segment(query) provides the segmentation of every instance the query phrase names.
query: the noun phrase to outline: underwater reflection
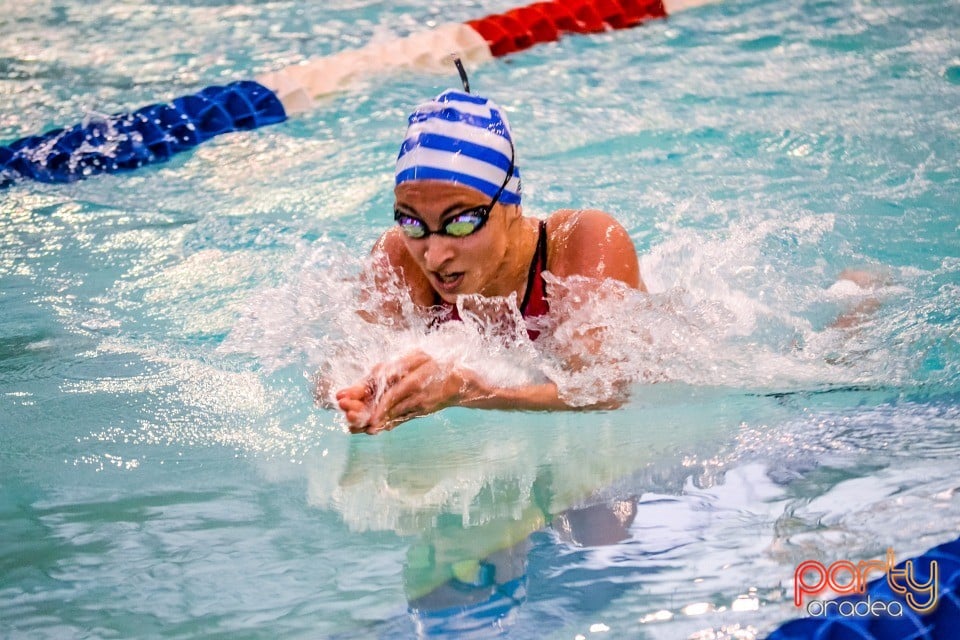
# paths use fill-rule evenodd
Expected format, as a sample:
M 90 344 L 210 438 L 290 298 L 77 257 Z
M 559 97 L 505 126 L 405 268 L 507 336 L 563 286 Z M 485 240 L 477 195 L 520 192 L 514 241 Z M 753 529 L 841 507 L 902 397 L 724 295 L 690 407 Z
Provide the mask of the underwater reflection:
M 554 414 L 510 414 L 452 409 L 395 432 L 388 438 L 344 437 L 308 465 L 311 504 L 335 511 L 354 531 L 390 531 L 410 540 L 401 578 L 413 622 L 422 637 L 481 637 L 502 632 L 515 622 L 528 596 L 530 536 L 547 531 L 563 549 L 588 549 L 629 543 L 637 509 L 637 488 L 648 478 L 679 487 L 690 473 L 690 460 L 713 454 L 735 431 L 741 420 L 741 404 L 771 403 L 770 399 L 732 397 L 721 392 L 666 385 L 657 388 L 657 405 L 646 405 L 646 394 L 639 393 L 639 404 L 614 412 Z
M 499 531 L 486 531 L 480 527 L 454 540 L 433 530 L 411 546 L 405 567 L 404 582 L 409 601 L 410 612 L 420 636 L 461 638 L 486 637 L 505 630 L 516 621 L 519 609 L 527 600 L 528 554 L 532 546 L 529 535 L 508 548 L 498 550 L 479 560 L 463 560 L 463 546 L 469 546 L 471 538 L 482 538 L 510 532 L 501 526 Z M 614 545 L 629 539 L 631 535 L 629 529 L 637 513 L 636 499 L 632 497 L 565 510 L 546 522 L 546 514 L 531 514 L 525 524 L 542 530 L 547 524 L 556 531 L 562 543 L 575 547 L 594 547 Z M 426 593 L 417 596 L 420 588 L 447 572 L 454 574 L 449 579 Z

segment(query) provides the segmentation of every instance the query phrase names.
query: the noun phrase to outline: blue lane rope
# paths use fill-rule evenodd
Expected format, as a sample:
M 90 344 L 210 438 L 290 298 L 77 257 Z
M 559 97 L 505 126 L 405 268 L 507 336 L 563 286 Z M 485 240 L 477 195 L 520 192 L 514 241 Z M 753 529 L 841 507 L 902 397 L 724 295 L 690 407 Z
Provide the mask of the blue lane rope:
M 79 124 L 67 129 L 55 129 L 41 135 L 22 138 L 6 146 L 0 146 L 0 187 L 8 186 L 21 177 L 48 183 L 67 183 L 102 173 L 114 173 L 168 160 L 174 154 L 190 149 L 211 138 L 229 132 L 247 130 L 281 122 L 287 119 L 284 107 L 274 92 L 253 81 L 239 81 L 223 86 L 210 86 L 195 94 L 178 97 L 169 103 L 148 105 L 131 113 L 121 113 Z
M 766 638 L 768 640 L 949 640 L 960 637 L 960 547 L 960 539 L 940 545 L 913 559 L 913 571 L 919 583 L 929 580 L 930 561 L 936 561 L 939 578 L 938 605 L 931 612 L 921 615 L 912 610 L 902 597 L 891 590 L 885 576 L 868 583 L 866 593 L 838 598 L 833 602 L 864 602 L 869 595 L 869 600 L 900 601 L 903 616 L 842 616 L 839 607 L 829 607 L 827 616 L 802 618 L 785 623 Z M 897 568 L 902 569 L 906 561 L 897 564 Z

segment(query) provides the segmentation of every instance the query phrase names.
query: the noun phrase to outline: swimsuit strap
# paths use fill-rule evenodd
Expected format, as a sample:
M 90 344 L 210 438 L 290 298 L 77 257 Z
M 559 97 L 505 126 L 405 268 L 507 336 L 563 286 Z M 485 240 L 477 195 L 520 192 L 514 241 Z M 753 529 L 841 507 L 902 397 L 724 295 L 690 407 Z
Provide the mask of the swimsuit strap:
M 549 309 L 546 299 L 546 284 L 541 273 L 547 269 L 547 238 L 546 221 L 542 220 L 539 223 L 538 241 L 528 274 L 527 287 L 520 308 L 521 313 L 523 317 L 532 317 L 544 315 Z
M 520 308 L 521 314 L 524 318 L 544 315 L 550 310 L 547 301 L 546 284 L 541 274 L 547 267 L 547 236 L 546 221 L 541 220 L 539 224 L 538 239 L 534 255 L 529 268 L 526 289 Z M 436 291 L 434 291 L 434 306 L 443 307 L 446 311 L 445 317 L 440 321 L 461 320 L 456 306 L 444 301 Z M 535 338 L 538 332 L 531 331 L 531 338 Z

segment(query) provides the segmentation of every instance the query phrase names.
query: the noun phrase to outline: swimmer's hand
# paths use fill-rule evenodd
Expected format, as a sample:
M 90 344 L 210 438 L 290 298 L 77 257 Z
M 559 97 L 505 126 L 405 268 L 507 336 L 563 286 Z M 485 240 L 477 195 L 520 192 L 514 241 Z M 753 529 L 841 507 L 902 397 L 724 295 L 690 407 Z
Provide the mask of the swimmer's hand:
M 351 433 L 365 433 L 372 435 L 384 430 L 388 431 L 400 424 L 413 418 L 426 415 L 460 403 L 468 397 L 470 390 L 475 387 L 475 377 L 471 372 L 448 363 L 442 363 L 421 351 L 414 351 L 394 361 L 378 365 L 360 382 L 337 392 L 336 399 L 340 408 L 344 413 Z
M 876 294 L 876 289 L 889 284 L 889 280 L 879 273 L 872 271 L 856 269 L 845 269 L 838 277 L 831 289 L 839 292 L 846 291 L 851 287 L 858 293 L 864 295 L 857 304 L 841 313 L 829 326 L 829 328 L 844 330 L 856 329 L 872 317 L 881 308 L 881 301 Z
M 568 410 L 613 409 L 621 404 L 622 398 L 605 399 L 586 406 L 568 404 L 560 395 L 557 385 L 550 381 L 511 387 L 501 387 L 486 381 L 476 372 L 453 363 L 439 361 L 421 351 L 414 351 L 394 361 L 378 365 L 358 383 L 337 392 L 335 400 L 345 415 L 351 433 L 366 433 L 370 435 L 392 429 L 403 422 L 453 406 L 500 410 Z

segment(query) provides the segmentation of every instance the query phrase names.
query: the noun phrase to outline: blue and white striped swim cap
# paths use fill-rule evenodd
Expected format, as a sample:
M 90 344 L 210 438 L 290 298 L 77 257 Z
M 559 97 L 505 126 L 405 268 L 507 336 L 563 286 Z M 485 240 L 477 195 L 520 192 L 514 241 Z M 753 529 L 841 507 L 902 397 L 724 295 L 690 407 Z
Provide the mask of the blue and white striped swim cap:
M 396 185 L 415 180 L 441 180 L 471 187 L 493 198 L 506 180 L 514 153 L 512 139 L 506 117 L 495 103 L 479 96 L 449 89 L 431 101 L 419 105 L 409 118 L 409 125 L 396 163 Z M 499 199 L 504 204 L 520 204 L 521 187 L 519 170 L 514 164 L 511 177 Z

